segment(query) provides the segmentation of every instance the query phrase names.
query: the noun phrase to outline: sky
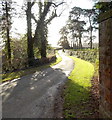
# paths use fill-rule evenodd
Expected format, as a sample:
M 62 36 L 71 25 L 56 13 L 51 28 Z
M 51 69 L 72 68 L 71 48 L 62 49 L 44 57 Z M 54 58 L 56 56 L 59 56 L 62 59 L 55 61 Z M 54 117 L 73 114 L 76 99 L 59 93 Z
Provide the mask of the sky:
M 59 9 L 58 7 L 58 14 L 60 14 L 63 9 L 64 9 L 64 10 L 61 16 L 59 17 L 54 18 L 51 23 L 48 27 L 49 32 L 48 33 L 48 43 L 55 47 L 58 46 L 57 43 L 60 38 L 59 30 L 65 25 L 69 15 L 69 10 L 70 12 L 71 8 L 75 6 L 87 9 L 91 9 L 93 5 L 94 5 L 93 0 L 66 0 L 66 3 L 63 8 L 61 5 Z M 22 18 L 20 19 L 16 18 L 13 23 L 13 28 L 11 29 L 17 33 L 23 34 L 27 31 L 25 30 L 26 28 L 26 18 Z M 24 0 L 19 0 L 18 3 L 20 5 L 22 5 Z

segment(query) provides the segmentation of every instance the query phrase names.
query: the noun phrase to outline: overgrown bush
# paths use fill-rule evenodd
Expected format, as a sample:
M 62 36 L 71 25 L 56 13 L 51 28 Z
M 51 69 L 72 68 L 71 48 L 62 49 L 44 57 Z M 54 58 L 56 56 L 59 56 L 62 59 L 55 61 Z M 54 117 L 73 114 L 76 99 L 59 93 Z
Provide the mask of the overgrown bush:
M 5 48 L 2 50 L 2 71 L 4 72 L 13 71 L 19 69 L 26 68 L 27 66 L 27 49 L 25 40 L 21 40 L 13 39 L 11 41 L 11 54 L 12 52 L 11 57 L 11 64 L 9 64 L 9 60 L 7 58 L 7 52 Z
M 2 72 L 4 73 L 11 72 L 17 70 L 25 69 L 28 68 L 28 64 L 27 51 L 27 39 L 25 34 L 24 36 L 20 36 L 22 37 L 18 39 L 15 38 L 11 39 L 11 65 L 10 62 L 7 58 L 7 52 L 5 48 L 3 49 L 2 50 Z M 35 66 L 39 66 L 49 62 L 57 60 L 56 59 L 55 52 L 53 48 L 49 45 L 47 47 L 47 58 L 43 58 L 41 59 L 39 48 L 34 46 L 34 52 L 35 60 L 33 61 L 34 65 Z

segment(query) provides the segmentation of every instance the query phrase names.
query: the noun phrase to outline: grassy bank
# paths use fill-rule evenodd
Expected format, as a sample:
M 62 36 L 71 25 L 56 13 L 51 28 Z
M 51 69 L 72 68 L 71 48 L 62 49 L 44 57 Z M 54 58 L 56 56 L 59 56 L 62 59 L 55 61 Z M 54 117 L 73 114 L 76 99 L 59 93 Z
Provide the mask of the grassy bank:
M 89 97 L 90 93 L 91 81 L 92 76 L 93 78 L 94 70 L 94 66 L 90 63 L 80 59 L 79 58 L 71 57 L 74 61 L 75 62 L 75 66 L 74 69 L 68 78 L 71 79 L 66 83 L 64 93 L 64 117 L 67 118 L 82 118 L 87 116 L 91 114 L 91 111 L 89 109 L 85 108 L 84 104 L 88 102 Z
M 13 80 L 13 79 L 21 77 L 35 72 L 36 71 L 42 70 L 42 69 L 50 67 L 57 64 L 62 61 L 61 55 L 60 57 L 59 54 L 56 54 L 57 57 L 56 62 L 54 62 L 41 66 L 28 69 L 14 72 L 10 73 L 3 74 L 2 77 L 2 82 L 8 81 L 9 80 Z

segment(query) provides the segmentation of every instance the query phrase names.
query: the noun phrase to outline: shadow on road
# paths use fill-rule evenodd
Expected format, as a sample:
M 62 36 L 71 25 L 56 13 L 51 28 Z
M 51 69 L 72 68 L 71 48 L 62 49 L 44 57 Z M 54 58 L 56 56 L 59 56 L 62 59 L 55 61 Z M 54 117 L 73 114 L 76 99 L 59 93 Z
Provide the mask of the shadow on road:
M 52 67 L 39 71 L 37 71 L 34 73 L 20 78 L 19 80 L 11 81 L 8 83 L 3 85 L 2 90 L 3 106 L 2 108 L 3 118 L 61 118 L 62 116 L 63 111 L 62 106 L 63 102 L 62 101 L 62 97 L 60 93 L 63 91 L 62 88 L 66 89 L 66 85 L 64 88 L 65 83 L 68 79 L 66 74 L 66 71 L 63 72 L 62 69 L 58 68 L 51 68 Z M 91 105 L 86 103 L 86 105 L 84 102 L 80 103 L 76 106 L 73 106 L 73 113 L 71 113 L 71 109 L 70 106 L 66 106 L 68 107 L 64 109 L 67 110 L 67 114 L 70 115 L 70 116 L 75 113 L 78 116 L 82 111 L 86 111 L 81 115 L 89 114 L 93 108 L 91 108 Z M 74 97 L 74 100 L 72 101 L 70 102 L 69 100 L 69 103 L 76 102 L 78 103 L 78 101 L 75 101 L 75 97 L 77 97 L 77 99 L 80 99 L 85 98 L 85 94 L 83 93 L 88 93 L 89 91 L 82 86 L 74 82 L 70 84 L 72 89 L 73 88 L 76 88 L 72 90 L 73 92 L 72 97 Z M 67 96 L 68 98 L 71 96 Z M 89 112 L 87 111 L 85 110 L 89 110 Z M 74 87 L 72 87 L 72 86 L 76 86 Z M 82 108 L 83 106 L 83 110 Z
M 3 86 L 2 89 L 2 108 L 3 118 L 30 118 L 47 117 L 52 117 L 53 110 L 52 107 L 53 106 L 55 97 L 58 91 L 58 87 L 62 85 L 67 80 L 67 76 L 65 75 L 61 69 L 58 69 L 48 68 L 42 71 L 36 71 L 34 74 L 25 76 L 20 78 L 19 80 L 11 81 Z

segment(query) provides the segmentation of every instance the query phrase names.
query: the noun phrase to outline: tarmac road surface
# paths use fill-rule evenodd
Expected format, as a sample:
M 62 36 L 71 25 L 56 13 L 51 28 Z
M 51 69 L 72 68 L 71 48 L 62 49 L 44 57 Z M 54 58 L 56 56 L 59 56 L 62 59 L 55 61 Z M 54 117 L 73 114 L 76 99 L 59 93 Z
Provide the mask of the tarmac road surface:
M 55 98 L 58 97 L 59 87 L 63 86 L 66 81 L 68 80 L 67 77 L 70 74 L 74 67 L 74 63 L 72 59 L 66 56 L 61 52 L 63 51 L 59 51 L 59 53 L 62 57 L 62 62 L 52 67 L 45 69 L 41 71 L 38 71 L 32 74 L 25 76 L 22 77 L 18 79 L 13 80 L 9 82 L 6 82 L 1 85 L 2 87 L 2 93 L 1 91 L 2 99 L 2 117 L 5 118 L 53 118 L 55 113 L 54 110 Z

